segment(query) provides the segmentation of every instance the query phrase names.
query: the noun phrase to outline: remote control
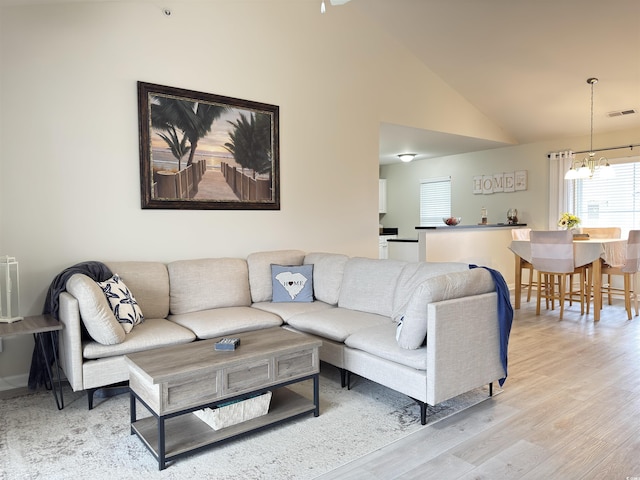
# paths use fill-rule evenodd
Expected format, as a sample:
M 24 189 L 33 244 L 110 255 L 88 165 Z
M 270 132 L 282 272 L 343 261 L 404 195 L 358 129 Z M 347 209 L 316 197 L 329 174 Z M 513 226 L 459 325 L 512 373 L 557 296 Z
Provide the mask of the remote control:
M 228 351 L 235 350 L 240 344 L 240 338 L 225 338 L 227 337 L 221 339 L 217 342 L 214 345 L 215 350 L 223 350 Z

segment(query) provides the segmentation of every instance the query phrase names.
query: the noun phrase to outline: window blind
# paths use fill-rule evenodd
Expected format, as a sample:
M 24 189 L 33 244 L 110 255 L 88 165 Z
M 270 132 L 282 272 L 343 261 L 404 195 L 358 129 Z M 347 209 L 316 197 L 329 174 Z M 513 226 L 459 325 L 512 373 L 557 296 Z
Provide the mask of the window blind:
M 451 216 L 451 177 L 439 177 L 437 178 L 426 179 L 420 181 L 420 226 L 439 226 L 443 225 L 442 220 Z

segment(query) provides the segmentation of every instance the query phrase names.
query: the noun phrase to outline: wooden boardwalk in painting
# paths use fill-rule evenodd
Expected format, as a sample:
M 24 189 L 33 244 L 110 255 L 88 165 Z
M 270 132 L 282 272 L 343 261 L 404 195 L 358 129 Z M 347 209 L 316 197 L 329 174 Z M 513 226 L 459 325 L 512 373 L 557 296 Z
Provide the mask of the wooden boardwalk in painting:
M 227 183 L 222 173 L 218 170 L 206 170 L 201 180 L 198 185 L 198 193 L 192 198 L 195 200 L 205 200 L 228 201 L 238 201 L 239 199 Z

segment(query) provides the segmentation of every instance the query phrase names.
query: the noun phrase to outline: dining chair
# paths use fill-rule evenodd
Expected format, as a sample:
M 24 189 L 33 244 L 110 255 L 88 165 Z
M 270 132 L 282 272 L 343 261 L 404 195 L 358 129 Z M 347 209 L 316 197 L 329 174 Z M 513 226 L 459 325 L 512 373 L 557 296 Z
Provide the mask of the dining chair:
M 551 302 L 551 308 L 554 309 L 555 300 L 558 300 L 560 307 L 560 319 L 563 318 L 565 300 L 570 299 L 571 287 L 567 293 L 567 284 L 571 275 L 576 274 L 580 275 L 578 298 L 581 304 L 581 314 L 584 314 L 585 306 L 584 288 L 586 271 L 585 267 L 575 267 L 574 262 L 573 235 L 570 230 L 562 231 L 531 231 L 530 235 L 532 264 L 537 273 L 538 286 L 536 300 L 536 315 L 540 315 L 540 306 L 542 297 Z
M 589 235 L 589 238 L 599 239 L 616 238 L 621 238 L 621 228 L 617 227 L 581 227 L 581 232 Z
M 534 269 L 532 264 L 528 261 L 520 257 L 520 262 L 518 266 L 520 273 L 520 289 L 525 288 L 527 289 L 527 302 L 531 301 L 531 293 L 534 286 L 537 290 L 537 283 L 534 279 Z M 530 236 L 531 228 L 515 228 L 511 230 L 512 236 L 512 240 L 517 240 L 530 241 Z M 528 271 L 528 276 L 526 284 L 523 280 L 523 272 Z
M 630 230 L 626 248 L 625 263 L 621 266 L 613 266 L 603 263 L 602 268 L 603 281 L 606 274 L 608 282 L 603 284 L 601 291 L 608 295 L 608 304 L 611 305 L 612 301 L 612 294 L 624 295 L 625 307 L 627 314 L 628 320 L 632 319 L 631 302 L 632 298 L 634 303 L 635 316 L 639 316 L 638 300 L 636 291 L 637 275 L 640 269 L 640 230 Z M 612 275 L 623 276 L 623 288 L 613 287 L 611 280 Z
M 588 234 L 591 239 L 621 239 L 621 227 L 583 227 L 580 232 Z M 592 287 L 591 282 L 591 270 L 588 265 L 588 277 L 586 294 L 591 298 L 591 291 Z M 611 274 L 606 274 L 606 280 L 603 274 L 603 284 L 611 284 Z M 609 304 L 611 304 L 611 295 L 609 295 Z M 589 309 L 587 305 L 587 313 L 589 313 Z

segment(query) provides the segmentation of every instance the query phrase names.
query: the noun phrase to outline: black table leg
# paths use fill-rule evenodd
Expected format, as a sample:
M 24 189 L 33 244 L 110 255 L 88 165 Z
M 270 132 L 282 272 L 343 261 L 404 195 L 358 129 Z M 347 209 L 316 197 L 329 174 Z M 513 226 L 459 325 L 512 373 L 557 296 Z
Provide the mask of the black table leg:
M 166 466 L 165 457 L 165 419 L 161 415 L 158 419 L 158 456 L 159 470 L 163 470 Z
M 43 361 L 45 363 L 47 375 L 51 386 L 51 388 L 58 410 L 64 409 L 64 404 L 62 387 L 60 366 L 59 365 L 57 351 L 55 337 L 56 332 L 52 331 L 47 333 L 49 333 L 54 359 L 54 363 L 57 374 L 57 389 L 53 377 L 51 366 L 47 359 L 43 337 L 44 333 L 34 334 L 35 340 L 39 345 Z
M 136 404 L 136 399 L 134 394 L 133 391 L 130 391 L 130 420 L 131 428 L 130 426 L 131 434 L 132 436 L 135 432 L 134 431 L 133 424 L 135 423 L 137 419 Z
M 314 413 L 314 417 L 318 417 L 320 413 L 319 404 L 319 374 L 315 374 L 313 377 L 314 400 L 315 408 Z

